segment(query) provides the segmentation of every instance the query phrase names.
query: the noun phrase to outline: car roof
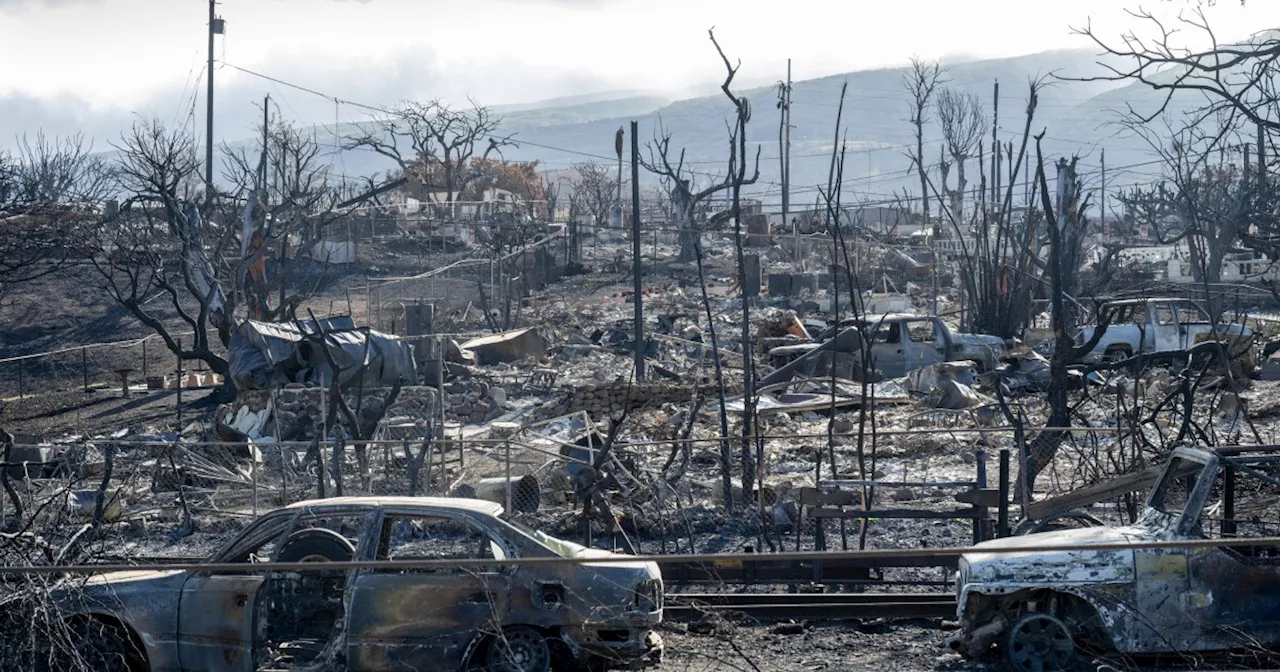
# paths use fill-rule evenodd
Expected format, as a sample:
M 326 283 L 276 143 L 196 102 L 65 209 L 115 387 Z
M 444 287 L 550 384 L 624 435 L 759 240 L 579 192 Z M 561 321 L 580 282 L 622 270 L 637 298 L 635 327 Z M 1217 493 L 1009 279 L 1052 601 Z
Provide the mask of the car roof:
M 300 501 L 287 506 L 288 509 L 309 508 L 334 508 L 356 506 L 376 507 L 387 506 L 418 506 L 472 511 L 497 516 L 503 512 L 503 508 L 500 504 L 481 499 L 444 497 L 374 496 L 350 496 Z
M 864 315 L 858 320 L 865 324 L 873 324 L 885 321 L 910 320 L 930 319 L 933 316 L 910 313 L 899 312 L 889 313 Z
M 1169 302 L 1186 303 L 1195 305 L 1199 305 L 1194 299 L 1179 297 L 1146 297 L 1144 298 L 1136 298 L 1108 300 L 1104 302 L 1107 305 L 1115 306 L 1134 305 L 1139 305 L 1157 302 Z

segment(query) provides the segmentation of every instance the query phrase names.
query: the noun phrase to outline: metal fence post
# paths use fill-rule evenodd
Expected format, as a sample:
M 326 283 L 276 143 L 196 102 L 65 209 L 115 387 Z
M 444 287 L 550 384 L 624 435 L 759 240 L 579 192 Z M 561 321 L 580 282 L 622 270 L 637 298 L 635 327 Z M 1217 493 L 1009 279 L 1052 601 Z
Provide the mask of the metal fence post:
M 976 474 L 977 488 L 981 491 L 987 487 L 987 458 L 986 451 L 980 449 L 975 452 Z M 973 524 L 973 543 L 980 543 L 985 537 L 984 528 L 987 523 L 988 508 L 979 506 L 975 516 Z
M 511 445 L 510 440 L 508 437 L 504 444 L 505 459 L 506 497 L 506 511 L 509 515 L 512 511 L 512 493 L 511 468 Z
M 997 536 L 1006 538 L 1010 534 L 1008 517 L 1009 511 L 1009 489 L 1010 451 L 1006 446 L 999 450 L 998 475 L 999 481 L 998 485 L 999 493 L 997 527 Z
M 182 344 L 182 339 L 179 337 L 175 339 L 177 347 L 177 351 L 176 355 L 177 359 L 176 382 L 176 433 L 180 437 L 182 429 L 182 404 L 183 374 L 183 362 L 181 354 Z
M 19 399 L 25 398 L 25 389 L 24 368 L 25 359 L 18 359 L 17 362 L 18 370 L 19 392 Z

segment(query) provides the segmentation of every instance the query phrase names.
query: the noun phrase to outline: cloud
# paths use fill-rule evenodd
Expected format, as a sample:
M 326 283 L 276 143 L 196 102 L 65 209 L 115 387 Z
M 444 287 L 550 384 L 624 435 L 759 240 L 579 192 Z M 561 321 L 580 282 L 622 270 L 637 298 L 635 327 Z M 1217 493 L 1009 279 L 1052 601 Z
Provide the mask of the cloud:
M 380 107 L 390 107 L 405 99 L 427 100 L 437 98 L 465 106 L 469 97 L 484 105 L 513 104 L 619 88 L 621 83 L 570 68 L 555 70 L 531 67 L 512 56 L 475 63 L 442 63 L 435 52 L 429 49 L 404 50 L 387 59 L 320 62 L 301 56 L 268 58 L 266 64 L 244 64 L 250 70 L 340 99 Z M 81 132 L 94 141 L 96 148 L 106 150 L 136 119 L 156 117 L 171 127 L 189 127 L 203 140 L 205 111 L 204 86 L 195 87 L 199 96 L 195 100 L 176 83 L 129 107 L 98 107 L 71 93 L 42 98 L 26 94 L 0 95 L 0 150 L 13 147 L 16 136 L 42 131 L 49 135 L 66 135 Z M 275 82 L 224 67 L 216 69 L 215 136 L 230 141 L 252 137 L 261 118 L 260 103 L 269 94 L 278 113 L 298 124 L 332 126 L 333 122 L 348 123 L 369 119 L 375 113 L 357 106 L 344 104 Z

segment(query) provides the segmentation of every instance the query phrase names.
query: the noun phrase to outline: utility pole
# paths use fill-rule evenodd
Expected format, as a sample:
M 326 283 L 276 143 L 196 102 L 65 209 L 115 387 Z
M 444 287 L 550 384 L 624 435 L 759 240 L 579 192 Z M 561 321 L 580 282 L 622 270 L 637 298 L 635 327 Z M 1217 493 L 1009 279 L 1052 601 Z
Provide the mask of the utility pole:
M 207 83 L 206 142 L 205 172 L 206 184 L 205 204 L 206 214 L 209 211 L 215 191 L 213 179 L 214 89 L 214 52 L 215 34 L 224 34 L 224 21 L 215 15 L 216 0 L 209 0 L 208 7 L 208 46 L 206 75 Z
M 1105 155 L 1105 148 L 1101 150 L 1101 182 L 1100 205 L 1100 219 L 1103 226 L 1103 234 L 1104 242 L 1109 242 L 1110 238 L 1109 223 L 1107 219 L 1106 201 L 1107 191 L 1107 185 Z
M 782 223 L 784 232 L 789 220 L 789 169 L 791 89 L 791 59 L 787 61 L 787 76 L 785 84 L 780 94 L 780 161 Z M 802 259 L 798 241 L 798 230 L 796 223 L 791 222 L 795 259 Z
M 631 161 L 632 195 L 632 246 L 633 250 L 634 308 L 635 372 L 635 381 L 644 381 L 644 332 L 643 301 L 641 279 L 642 269 L 641 265 L 640 194 L 638 178 L 639 174 L 638 127 L 638 121 L 631 121 Z
M 259 169 L 259 178 L 260 184 L 259 189 L 263 192 L 262 199 L 264 210 L 267 202 L 267 181 L 269 146 L 268 148 L 269 110 L 269 105 L 270 99 L 269 94 L 264 95 L 263 112 L 262 149 L 262 156 Z
M 616 224 L 610 223 L 615 226 L 621 227 L 622 223 L 622 169 L 624 141 L 624 130 L 620 126 L 615 137 L 615 147 L 618 161 L 617 168 L 617 190 L 616 203 L 612 214 L 616 216 Z
M 994 81 L 993 94 L 992 144 L 992 167 L 991 171 L 992 179 L 992 194 L 991 201 L 993 209 L 999 200 L 1000 174 L 1001 167 L 999 158 L 1000 146 L 997 133 L 998 127 L 999 85 L 998 79 Z
M 1257 175 L 1259 180 L 1259 184 L 1266 185 L 1266 172 L 1265 132 L 1263 124 L 1259 123 L 1257 125 Z

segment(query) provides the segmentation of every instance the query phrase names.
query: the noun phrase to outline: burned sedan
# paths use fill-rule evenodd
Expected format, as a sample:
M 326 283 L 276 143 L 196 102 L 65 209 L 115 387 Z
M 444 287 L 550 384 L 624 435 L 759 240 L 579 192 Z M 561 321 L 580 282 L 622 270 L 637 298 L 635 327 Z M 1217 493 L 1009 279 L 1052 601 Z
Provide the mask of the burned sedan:
M 217 563 L 265 563 L 382 560 L 394 565 L 351 570 L 219 572 L 197 571 L 157 571 L 105 574 L 54 598 L 70 624 L 93 624 L 90 657 L 100 669 L 166 671 L 250 671 L 262 669 L 350 670 L 500 670 L 504 672 L 539 672 L 570 667 L 637 667 L 660 661 L 662 641 L 653 629 L 663 616 L 663 586 L 657 565 L 648 561 L 591 562 L 614 554 L 556 539 L 506 519 L 499 504 L 462 498 L 360 497 L 306 501 L 269 513 L 255 521 L 210 561 Z M 501 564 L 504 559 L 572 557 L 581 562 L 528 565 Z M 468 560 L 459 566 L 395 567 L 395 561 Z
M 1253 453 L 1231 455 L 1184 447 L 1176 449 L 1155 483 L 1140 519 L 1132 526 L 1059 530 L 983 542 L 976 548 L 991 551 L 967 553 L 961 557 L 957 580 L 960 632 L 948 639 L 952 649 L 977 658 L 997 644 L 1008 662 L 1019 670 L 1063 669 L 1071 666 L 1078 647 L 1129 654 L 1228 650 L 1246 646 L 1280 646 L 1280 548 L 1264 542 L 1277 536 L 1274 503 L 1280 493 L 1280 457 Z M 1230 539 L 1231 544 L 1143 548 L 1143 542 Z M 1260 544 L 1240 545 L 1240 538 L 1258 538 Z M 1034 548 L 1062 546 L 1073 550 L 1038 551 Z

